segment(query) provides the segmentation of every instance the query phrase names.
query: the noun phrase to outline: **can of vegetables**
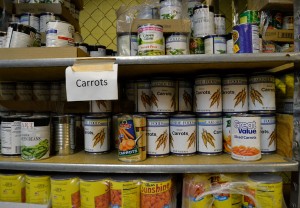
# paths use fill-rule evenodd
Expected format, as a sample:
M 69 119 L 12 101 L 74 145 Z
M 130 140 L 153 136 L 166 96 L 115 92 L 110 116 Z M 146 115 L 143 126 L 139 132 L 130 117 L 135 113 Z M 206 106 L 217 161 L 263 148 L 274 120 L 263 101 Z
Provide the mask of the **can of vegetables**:
M 21 158 L 25 160 L 36 160 L 48 158 L 50 153 L 50 117 L 48 116 L 44 116 L 40 115 L 42 116 L 36 116 L 22 117 L 21 120 Z
M 170 176 L 164 176 L 160 175 L 162 176 L 150 176 L 146 177 L 141 180 L 141 208 L 146 208 L 161 207 L 159 208 L 168 207 L 173 207 L 172 204 L 172 181 Z
M 118 156 L 119 160 L 127 162 L 131 162 L 142 161 L 146 159 L 146 117 L 142 115 L 137 115 L 121 114 L 118 118 L 118 138 L 120 141 L 118 148 Z

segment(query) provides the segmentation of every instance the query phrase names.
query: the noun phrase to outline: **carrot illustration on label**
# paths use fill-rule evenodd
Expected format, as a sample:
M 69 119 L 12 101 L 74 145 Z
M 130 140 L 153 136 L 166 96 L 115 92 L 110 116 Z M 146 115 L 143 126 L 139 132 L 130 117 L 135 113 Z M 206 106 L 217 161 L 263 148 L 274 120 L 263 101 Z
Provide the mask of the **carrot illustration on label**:
M 221 93 L 220 88 L 215 92 L 214 92 L 212 96 L 211 96 L 209 100 L 211 101 L 210 107 L 211 107 L 215 104 L 217 103 L 217 107 L 219 106 L 221 98 Z

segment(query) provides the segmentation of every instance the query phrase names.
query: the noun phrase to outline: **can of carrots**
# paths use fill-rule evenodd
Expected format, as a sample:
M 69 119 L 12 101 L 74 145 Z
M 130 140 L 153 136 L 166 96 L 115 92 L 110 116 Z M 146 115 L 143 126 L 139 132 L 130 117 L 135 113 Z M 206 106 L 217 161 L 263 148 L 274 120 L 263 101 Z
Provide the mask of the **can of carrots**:
M 146 117 L 142 115 L 137 115 L 121 114 L 118 118 L 118 137 L 119 141 L 118 152 L 118 156 L 119 160 L 126 162 L 133 162 L 142 161 L 146 159 Z

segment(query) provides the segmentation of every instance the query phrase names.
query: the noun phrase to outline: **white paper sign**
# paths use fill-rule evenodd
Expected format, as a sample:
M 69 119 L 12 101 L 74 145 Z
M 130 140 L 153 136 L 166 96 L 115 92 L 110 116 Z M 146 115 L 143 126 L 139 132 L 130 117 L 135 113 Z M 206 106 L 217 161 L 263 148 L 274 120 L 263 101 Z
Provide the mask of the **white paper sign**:
M 83 71 L 74 72 L 70 66 L 67 68 L 65 73 L 66 77 L 66 83 L 67 101 L 76 101 L 99 100 L 118 100 L 118 88 L 117 83 L 118 65 L 113 63 L 113 70 L 94 71 L 82 72 Z

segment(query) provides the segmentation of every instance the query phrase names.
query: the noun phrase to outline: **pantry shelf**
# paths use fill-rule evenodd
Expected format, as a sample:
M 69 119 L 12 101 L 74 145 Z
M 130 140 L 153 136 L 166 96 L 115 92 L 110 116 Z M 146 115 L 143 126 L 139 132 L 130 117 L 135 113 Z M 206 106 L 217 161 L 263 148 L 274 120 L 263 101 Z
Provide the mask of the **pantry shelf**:
M 142 56 L 120 57 L 111 57 L 119 66 L 119 76 L 132 78 L 139 77 L 161 75 L 177 75 L 188 74 L 192 76 L 200 72 L 207 73 L 213 72 L 222 74 L 235 73 L 251 73 L 257 71 L 266 71 L 281 67 L 280 70 L 288 70 L 293 69 L 293 62 L 300 60 L 300 53 L 276 53 L 272 54 L 238 54 L 190 55 L 172 56 L 168 55 L 164 56 Z M 6 59 L 0 58 L 0 80 L 8 80 L 13 81 L 24 80 L 36 80 L 43 81 L 64 79 L 65 71 L 66 66 L 71 66 L 78 60 L 87 59 L 85 58 L 76 58 L 78 57 L 68 58 L 65 57 L 61 58 L 58 52 L 56 58 L 30 57 L 32 58 Z M 5 50 L 0 50 L 0 57 L 6 57 Z M 99 60 L 99 63 L 109 57 L 104 57 L 102 58 L 91 58 L 94 59 Z
M 95 155 L 97 154 L 89 154 L 82 151 L 72 155 L 66 156 L 54 156 L 45 160 L 35 161 L 25 161 L 19 158 L 13 157 L 0 157 L 0 169 L 5 170 L 17 170 L 21 171 L 25 170 L 30 171 L 49 171 L 72 172 L 86 172 L 109 173 L 208 173 L 213 172 L 217 173 L 234 172 L 268 172 L 291 171 L 298 171 L 298 163 L 299 162 L 287 159 L 277 154 L 271 155 L 263 155 L 261 160 L 253 162 L 242 162 L 231 159 L 230 155 L 226 154 L 220 155 L 209 155 L 177 156 L 173 156 L 153 158 L 149 158 L 142 162 L 128 163 L 118 161 L 117 152 L 114 151 L 107 154 Z

